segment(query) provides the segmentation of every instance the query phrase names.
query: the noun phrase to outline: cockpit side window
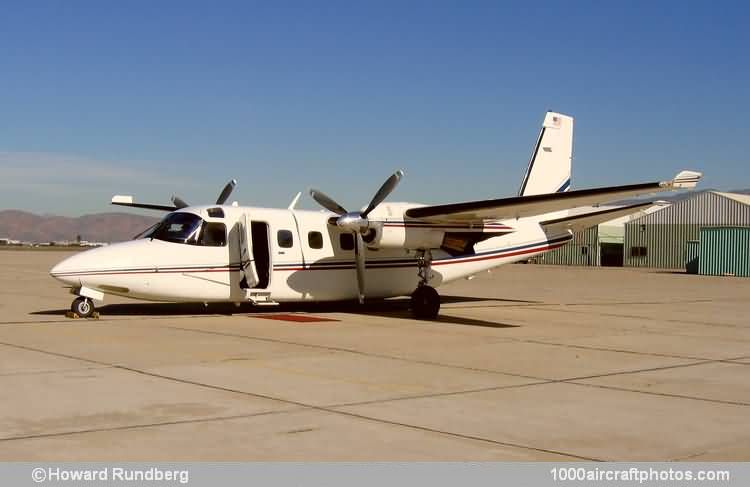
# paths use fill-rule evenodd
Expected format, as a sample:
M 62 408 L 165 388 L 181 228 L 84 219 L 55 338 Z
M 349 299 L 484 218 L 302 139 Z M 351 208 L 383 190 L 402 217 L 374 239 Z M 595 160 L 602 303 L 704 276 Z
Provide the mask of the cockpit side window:
M 208 246 L 226 246 L 226 228 L 225 224 L 218 222 L 204 222 L 201 234 L 199 245 Z

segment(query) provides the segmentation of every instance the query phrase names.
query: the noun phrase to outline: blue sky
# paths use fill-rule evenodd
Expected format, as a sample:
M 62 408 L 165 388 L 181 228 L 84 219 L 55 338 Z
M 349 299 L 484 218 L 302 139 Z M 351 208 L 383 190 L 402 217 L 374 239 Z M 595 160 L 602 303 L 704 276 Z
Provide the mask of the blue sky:
M 194 203 L 210 201 L 230 177 L 240 180 L 234 198 L 247 205 L 286 206 L 296 192 L 316 186 L 351 208 L 363 206 L 390 172 L 401 167 L 408 174 L 391 199 L 435 203 L 515 195 L 546 109 L 576 116 L 573 189 L 667 178 L 683 167 L 705 171 L 704 187 L 727 189 L 750 187 L 746 144 L 750 103 L 748 5 L 728 2 L 355 2 L 64 2 L 5 2 L 0 22 L 0 207 L 70 215 L 108 211 L 111 194 L 135 194 L 140 201 L 166 203 L 173 192 Z

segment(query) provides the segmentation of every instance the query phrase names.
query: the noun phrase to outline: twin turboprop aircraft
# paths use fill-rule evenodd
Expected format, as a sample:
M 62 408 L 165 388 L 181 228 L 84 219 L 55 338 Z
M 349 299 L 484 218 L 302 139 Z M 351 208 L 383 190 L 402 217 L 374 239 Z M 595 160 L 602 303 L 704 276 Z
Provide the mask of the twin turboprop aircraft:
M 517 197 L 430 206 L 411 203 L 384 202 L 404 175 L 400 170 L 388 178 L 363 211 L 348 211 L 322 192 L 311 189 L 311 196 L 326 212 L 295 210 L 298 196 L 286 210 L 225 204 L 237 181 L 229 181 L 214 205 L 192 206 L 174 195 L 170 206 L 135 203 L 131 196 L 114 196 L 111 204 L 169 212 L 164 219 L 133 240 L 83 252 L 66 259 L 51 269 L 50 274 L 70 287 L 75 298 L 71 310 L 84 318 L 94 313 L 93 300 L 102 300 L 106 294 L 156 301 L 181 302 L 248 302 L 258 305 L 272 305 L 285 302 L 360 300 L 411 295 L 411 309 L 416 318 L 432 319 L 439 313 L 440 299 L 435 287 L 508 263 L 526 259 L 565 245 L 575 232 L 653 204 L 646 202 L 620 207 L 598 207 L 602 203 L 655 192 L 695 187 L 702 174 L 683 170 L 672 180 L 620 186 L 570 191 L 573 127 L 573 117 L 548 111 Z

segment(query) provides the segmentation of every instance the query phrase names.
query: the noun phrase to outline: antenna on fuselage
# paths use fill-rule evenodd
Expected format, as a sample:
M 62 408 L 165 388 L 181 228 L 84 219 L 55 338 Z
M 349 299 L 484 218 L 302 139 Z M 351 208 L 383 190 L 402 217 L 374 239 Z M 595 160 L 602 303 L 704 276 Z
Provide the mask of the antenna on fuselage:
M 294 210 L 302 194 L 302 192 L 298 192 L 294 198 L 292 200 L 288 207 L 289 210 Z

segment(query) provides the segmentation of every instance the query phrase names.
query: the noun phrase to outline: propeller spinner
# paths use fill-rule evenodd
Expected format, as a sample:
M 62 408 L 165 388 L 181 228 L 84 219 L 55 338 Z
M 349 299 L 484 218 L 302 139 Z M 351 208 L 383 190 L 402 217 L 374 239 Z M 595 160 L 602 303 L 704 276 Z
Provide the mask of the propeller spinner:
M 310 195 L 320 205 L 339 216 L 336 220 L 336 225 L 343 230 L 353 232 L 355 239 L 355 254 L 358 291 L 358 298 L 361 305 L 364 301 L 365 293 L 365 245 L 363 237 L 371 228 L 368 216 L 395 188 L 404 175 L 403 171 L 398 170 L 386 180 L 374 196 L 367 207 L 362 212 L 349 212 L 334 200 L 318 190 L 310 189 Z

